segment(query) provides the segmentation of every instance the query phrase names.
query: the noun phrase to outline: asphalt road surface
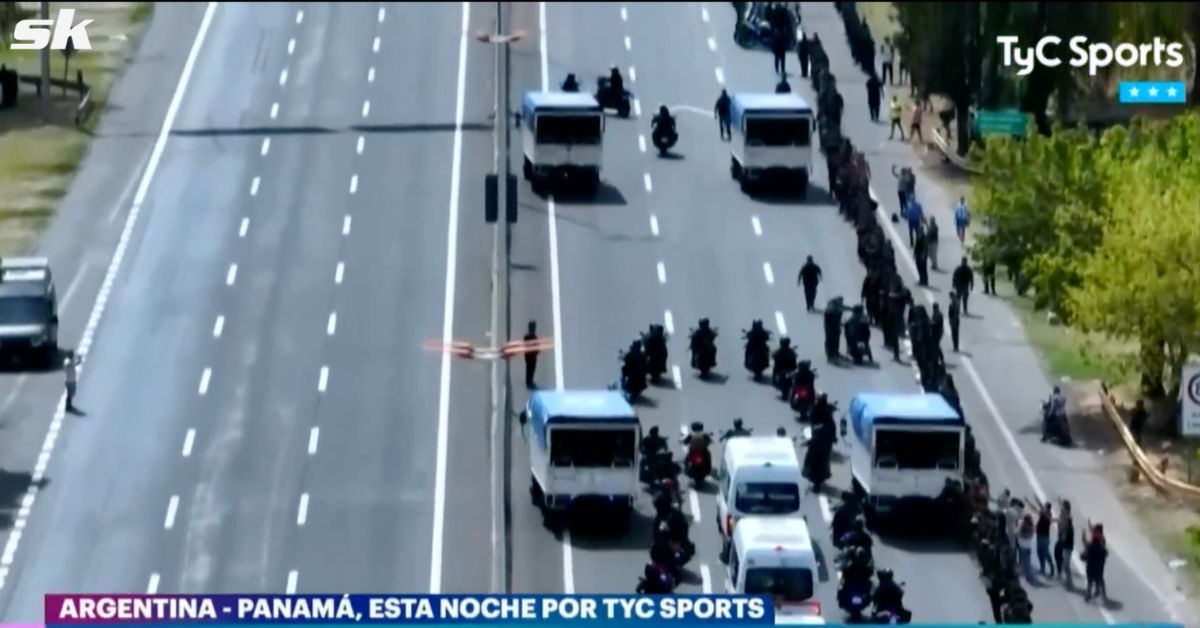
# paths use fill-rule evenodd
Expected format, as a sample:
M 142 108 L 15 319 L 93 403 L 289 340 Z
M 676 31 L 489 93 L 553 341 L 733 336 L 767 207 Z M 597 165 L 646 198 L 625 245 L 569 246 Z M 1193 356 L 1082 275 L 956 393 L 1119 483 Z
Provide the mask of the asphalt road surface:
M 56 437 L 33 508 L 22 511 L 2 593 L 6 619 L 37 621 L 46 591 L 208 592 L 359 591 L 492 590 L 489 570 L 474 567 L 491 556 L 487 483 L 474 492 L 475 461 L 487 453 L 487 369 L 423 350 L 426 341 L 458 336 L 483 343 L 490 326 L 490 233 L 480 217 L 483 173 L 492 168 L 492 51 L 468 36 L 491 23 L 491 14 L 471 16 L 462 4 L 201 4 L 190 29 L 173 33 L 187 61 L 159 75 L 160 89 L 176 90 L 169 77 L 182 75 L 148 166 L 137 178 L 133 217 L 113 263 L 120 268 L 99 290 L 100 303 L 78 346 L 87 352 L 78 404 L 88 415 L 55 421 Z
M 650 392 L 639 412 L 644 422 L 676 435 L 679 425 L 698 419 L 711 429 L 725 429 L 733 417 L 742 417 L 758 434 L 783 426 L 797 434 L 790 410 L 740 368 L 741 333 L 756 317 L 778 333 L 787 333 L 819 368 L 818 387 L 843 406 L 858 391 L 917 391 L 913 367 L 894 363 L 874 339 L 879 368 L 844 368 L 826 364 L 822 356 L 820 315 L 805 313 L 795 276 L 806 254 L 812 254 L 825 272 L 818 301 L 840 294 L 855 302 L 862 277 L 853 234 L 827 198 L 823 157 L 815 156 L 815 187 L 805 202 L 748 198 L 728 177 L 728 148 L 720 142 L 711 110 L 719 90 L 771 92 L 776 82 L 768 53 L 745 51 L 732 44 L 733 12 L 727 3 L 545 4 L 539 16 L 530 7 L 523 26 L 531 32 L 544 31 L 544 57 L 524 59 L 517 82 L 525 89 L 556 88 L 568 71 L 576 73 L 588 88 L 615 63 L 639 101 L 632 120 L 609 118 L 605 138 L 604 185 L 594 202 L 547 202 L 525 191 L 525 222 L 519 227 L 515 316 L 553 322 L 560 354 L 538 374 L 542 387 L 599 388 L 613 382 L 619 366 L 617 353 L 651 322 L 664 322 L 671 333 L 672 363 L 680 368 L 672 386 Z M 632 590 L 649 549 L 649 499 L 642 499 L 632 534 L 617 541 L 552 536 L 527 498 L 528 470 L 523 441 L 513 453 L 514 587 L 516 591 L 617 592 Z M 907 584 L 907 600 L 918 621 L 969 622 L 991 619 L 976 566 L 963 550 L 934 538 L 879 538 L 876 561 Z M 960 358 L 953 361 L 965 407 L 979 440 L 986 470 L 994 483 L 1026 496 L 1045 494 L 1024 455 L 1008 445 L 1025 418 L 1013 409 L 1032 407 L 1046 385 L 1035 370 L 1002 373 L 1008 389 L 1027 391 L 1028 403 L 1001 406 L 973 383 L 982 378 Z M 1109 589 L 1119 602 L 1104 609 L 1054 585 L 1031 589 L 1038 621 L 1107 621 L 1169 617 L 1159 599 L 1115 559 L 1109 566 Z M 682 591 L 723 591 L 726 571 L 719 561 L 714 499 L 703 490 L 690 502 L 698 553 L 692 564 L 695 578 Z M 895 190 L 880 183 L 896 158 L 876 150 L 882 129 L 865 125 L 865 97 L 854 86 L 842 88 L 847 104 L 844 127 L 868 152 L 885 207 Z M 687 365 L 686 333 L 703 316 L 719 328 L 719 382 L 701 382 Z M 836 573 L 829 573 L 829 498 L 808 494 L 802 506 L 825 563 L 819 595 L 829 618 L 839 616 L 835 600 Z M 853 76 L 840 24 L 830 6 L 805 2 L 805 25 L 820 32 L 835 59 L 835 74 Z M 682 137 L 672 158 L 658 158 L 649 143 L 649 119 L 660 103 L 674 110 Z M 833 485 L 848 487 L 848 469 L 836 464 Z M 792 78 L 794 90 L 814 101 L 808 82 Z M 1074 494 L 1060 491 L 1061 473 L 1050 497 Z M 1020 448 L 1037 447 L 1022 433 Z

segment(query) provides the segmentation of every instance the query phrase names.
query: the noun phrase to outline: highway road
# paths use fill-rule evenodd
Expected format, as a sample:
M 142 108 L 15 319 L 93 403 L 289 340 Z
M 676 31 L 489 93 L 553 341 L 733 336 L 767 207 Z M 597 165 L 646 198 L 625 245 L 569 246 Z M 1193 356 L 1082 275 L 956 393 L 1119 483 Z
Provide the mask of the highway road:
M 493 588 L 489 572 L 474 567 L 491 556 L 487 482 L 479 495 L 471 490 L 487 447 L 487 369 L 423 350 L 426 341 L 452 337 L 485 343 L 490 324 L 491 233 L 481 218 L 482 174 L 492 168 L 492 51 L 469 36 L 491 25 L 492 13 L 471 12 L 462 4 L 214 4 L 198 6 L 190 33 L 173 35 L 190 47 L 174 82 L 159 81 L 174 94 L 131 203 L 132 211 L 78 347 L 86 353 L 79 403 L 88 416 L 55 419 L 43 487 L 15 525 L 2 599 L 7 620 L 37 621 L 47 591 L 210 592 L 425 591 L 487 591 Z
M 728 178 L 727 148 L 719 141 L 711 111 L 719 89 L 770 92 L 775 82 L 767 53 L 745 51 L 732 45 L 733 13 L 727 3 L 544 4 L 538 19 L 528 10 L 526 29 L 543 31 L 544 58 L 525 60 L 518 82 L 530 89 L 558 85 L 568 71 L 590 84 L 612 64 L 619 65 L 638 101 L 633 120 L 609 119 L 606 135 L 604 187 L 594 203 L 546 202 L 525 191 L 528 219 L 519 229 L 521 279 L 515 285 L 516 319 L 552 320 L 558 340 L 557 372 L 542 366 L 541 386 L 601 388 L 615 379 L 618 352 L 651 322 L 663 322 L 672 333 L 672 363 L 682 368 L 674 387 L 651 391 L 639 415 L 673 435 L 687 421 L 700 420 L 713 429 L 723 429 L 738 415 L 760 434 L 782 426 L 798 431 L 787 408 L 740 368 L 740 333 L 757 317 L 773 330 L 789 334 L 820 368 L 819 387 L 845 408 L 855 391 L 907 391 L 918 389 L 911 365 L 893 363 L 876 339 L 880 368 L 843 369 L 820 360 L 821 317 L 805 313 L 795 277 L 805 255 L 812 254 L 825 271 L 819 301 L 840 293 L 855 302 L 862 277 L 852 230 L 841 221 L 826 195 L 824 159 L 816 157 L 815 189 L 803 203 L 748 198 Z M 616 592 L 633 588 L 649 547 L 648 500 L 643 500 L 633 534 L 619 541 L 552 537 L 528 502 L 526 453 L 520 440 L 514 455 L 514 588 L 519 591 Z M 919 621 L 973 622 L 991 618 L 975 563 L 959 548 L 930 539 L 881 538 L 876 560 L 907 583 L 907 598 Z M 1024 415 L 1001 414 L 971 364 L 953 359 L 965 407 L 981 445 L 985 470 L 995 483 L 1023 496 L 1046 495 L 1022 451 L 1036 446 L 1022 434 L 1019 449 L 1009 446 Z M 1032 590 L 1039 621 L 1107 621 L 1167 617 L 1159 599 L 1112 560 L 1109 583 L 1118 604 L 1103 609 L 1053 585 Z M 722 591 L 726 574 L 718 560 L 713 497 L 702 493 L 690 501 L 699 549 L 692 566 L 696 577 L 683 591 Z M 720 328 L 720 383 L 701 382 L 687 366 L 686 333 L 703 316 Z M 806 25 L 819 31 L 836 60 L 834 74 L 853 77 L 840 23 L 825 3 L 804 3 Z M 676 158 L 662 159 L 647 151 L 650 116 L 661 102 L 675 110 L 682 137 Z M 848 104 L 844 123 L 851 138 L 870 137 L 869 156 L 875 173 L 888 173 L 892 155 L 875 149 L 881 129 L 857 127 L 866 117 L 862 96 L 854 85 L 842 89 Z M 803 509 L 821 550 L 828 548 L 829 498 L 808 495 Z M 830 617 L 836 616 L 836 575 L 826 573 L 818 594 Z M 1030 391 L 1030 407 L 1045 384 L 1032 369 L 1020 389 Z M 848 486 L 848 470 L 839 464 L 833 483 L 840 488 Z M 895 192 L 876 176 L 885 208 Z M 793 80 L 793 87 L 813 101 L 807 81 Z

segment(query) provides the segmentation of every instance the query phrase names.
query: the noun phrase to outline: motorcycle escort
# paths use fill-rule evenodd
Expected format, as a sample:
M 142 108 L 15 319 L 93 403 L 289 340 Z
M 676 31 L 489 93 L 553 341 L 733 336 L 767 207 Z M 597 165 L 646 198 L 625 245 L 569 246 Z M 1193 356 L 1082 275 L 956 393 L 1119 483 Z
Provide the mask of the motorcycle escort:
M 770 356 L 771 352 L 769 342 L 772 333 L 764 328 L 761 320 L 754 320 L 750 330 L 743 330 L 743 338 L 746 342 L 745 346 L 744 365 L 753 375 L 755 381 L 759 381 L 764 373 L 770 366 Z
M 622 365 L 618 382 L 609 388 L 620 390 L 630 403 L 635 403 L 648 386 L 647 379 L 647 361 L 646 356 L 642 349 L 640 340 L 631 344 L 630 350 L 619 354 Z
M 802 360 L 792 378 L 792 384 L 789 396 L 789 403 L 792 409 L 800 414 L 801 420 L 808 422 L 811 418 L 811 413 L 816 401 L 816 391 L 815 387 L 816 369 L 811 366 L 811 362 L 807 360 Z
M 712 471 L 712 458 L 709 448 L 713 439 L 711 435 L 705 432 L 702 423 L 695 422 L 690 427 L 681 425 L 681 431 L 683 435 L 682 442 L 687 448 L 684 464 L 684 473 L 697 485 L 704 484 Z
M 668 349 L 667 345 L 668 335 L 661 324 L 651 324 L 648 332 L 642 334 L 642 340 L 647 360 L 647 371 L 652 382 L 657 384 L 661 381 L 662 375 L 667 371 L 668 355 Z
M 675 120 L 671 116 L 664 104 L 652 121 L 652 142 L 659 152 L 659 157 L 664 157 L 668 155 L 669 151 L 678 141 L 678 134 L 676 128 Z
M 630 114 L 632 94 L 624 88 L 624 84 L 618 69 L 614 66 L 609 76 L 602 76 L 597 79 L 597 89 L 594 97 L 603 109 L 615 109 L 619 117 L 628 118 Z
M 642 595 L 666 595 L 674 592 L 675 581 L 669 570 L 651 561 L 645 566 L 643 575 L 640 579 L 634 593 Z
M 690 330 L 689 339 L 690 339 L 689 348 L 691 352 L 691 366 L 699 371 L 702 378 L 708 376 L 717 364 L 717 349 L 715 343 L 718 332 L 716 328 L 710 327 L 708 319 L 700 319 L 699 328 Z

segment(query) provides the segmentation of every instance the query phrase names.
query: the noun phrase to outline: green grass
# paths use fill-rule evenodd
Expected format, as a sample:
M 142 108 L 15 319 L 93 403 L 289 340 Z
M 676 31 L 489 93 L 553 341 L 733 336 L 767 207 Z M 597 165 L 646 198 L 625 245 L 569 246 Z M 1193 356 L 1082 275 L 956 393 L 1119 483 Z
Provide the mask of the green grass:
M 141 24 L 149 20 L 153 13 L 154 9 L 154 2 L 139 2 L 133 9 L 130 14 L 130 21 L 134 24 Z

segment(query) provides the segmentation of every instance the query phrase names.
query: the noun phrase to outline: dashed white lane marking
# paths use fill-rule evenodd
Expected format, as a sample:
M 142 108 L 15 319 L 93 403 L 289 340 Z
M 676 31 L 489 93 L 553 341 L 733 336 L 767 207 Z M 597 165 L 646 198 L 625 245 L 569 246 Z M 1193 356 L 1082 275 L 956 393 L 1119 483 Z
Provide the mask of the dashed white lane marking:
M 630 81 L 632 82 L 636 82 L 636 69 L 634 66 L 630 66 L 629 69 L 629 73 Z
M 762 233 L 762 228 L 760 220 L 757 216 L 752 216 L 751 221 L 753 230 L 756 236 L 761 237 Z
M 647 149 L 646 139 L 644 135 L 639 134 L 638 138 L 639 150 L 640 152 L 645 153 Z
M 268 154 L 270 146 L 270 138 L 264 138 L 262 142 L 261 149 L 261 155 L 265 156 Z
M 362 117 L 365 118 L 369 116 L 370 108 L 370 100 L 365 100 L 362 107 Z
M 774 284 L 774 277 L 773 272 L 771 266 L 769 262 L 764 262 L 763 267 L 765 278 L 768 284 Z
M 238 238 L 244 238 L 248 232 L 249 222 L 249 217 L 243 217 L 239 227 Z
M 689 503 L 692 515 L 693 521 L 697 523 L 701 522 L 701 515 L 699 499 L 695 490 L 689 490 Z
M 198 389 L 198 394 L 202 396 L 206 394 L 208 390 L 212 373 L 211 367 L 207 367 L 203 370 Z
M 322 393 L 326 393 L 329 375 L 329 368 L 326 366 L 322 366 L 320 370 L 318 385 L 318 392 Z
M 345 236 L 349 235 L 351 230 L 352 218 L 349 214 L 344 216 L 342 231 L 342 235 Z
M 302 493 L 299 500 L 297 516 L 297 526 L 304 526 L 307 521 L 309 501 L 309 493 Z
M 658 279 L 660 283 L 666 283 L 666 272 L 664 263 L 660 261 L 657 264 L 657 271 Z
M 643 178 L 645 190 L 648 192 L 652 192 L 652 181 L 650 173 L 644 173 L 644 178 Z
M 77 345 L 77 353 L 86 359 L 96 332 L 103 318 L 112 288 L 116 280 L 146 198 L 160 162 L 202 46 L 219 4 L 211 1 L 207 6 L 189 52 L 138 186 L 114 251 L 82 335 Z M 21 540 L 22 531 L 30 515 L 66 415 L 65 394 L 60 396 L 35 466 L 8 539 L 0 556 L 0 590 L 4 587 Z M 151 578 L 156 590 L 157 579 Z M 80 377 L 85 368 L 81 366 Z
M 328 318 L 327 327 L 327 335 L 331 336 L 336 333 L 337 321 L 337 312 L 331 312 Z
M 213 330 L 212 334 L 214 338 L 220 338 L 223 331 L 225 320 L 224 315 L 218 315 L 215 321 Z
M 295 38 L 290 38 L 287 47 L 287 52 L 290 56 L 294 53 L 296 42 Z
M 620 9 L 620 13 L 622 21 L 626 21 L 628 20 L 628 16 L 627 9 L 624 5 Z
M 633 103 L 633 108 L 635 117 L 641 117 L 641 112 L 640 101 L 638 98 L 634 98 Z
M 380 37 L 376 36 L 373 41 L 372 48 L 373 52 L 378 53 L 380 48 L 381 41 Z
M 349 194 L 356 194 L 358 187 L 358 174 L 353 174 L 350 180 L 349 189 Z
M 708 21 L 709 23 L 709 15 L 708 11 L 706 7 L 701 7 L 701 16 L 703 21 L 707 23 Z
M 231 264 L 227 272 L 226 283 L 230 286 L 234 285 L 236 280 L 237 270 L 237 264 Z
M 682 381 L 681 370 L 678 365 L 672 365 L 672 377 L 674 382 L 677 389 L 682 389 Z
M 658 220 L 656 215 L 652 214 L 651 213 L 650 218 L 651 231 L 653 236 L 658 237 L 660 232 Z
M 193 448 L 196 435 L 196 432 L 194 428 L 189 428 L 185 436 L 185 438 L 181 453 L 183 458 L 190 457 Z
M 625 36 L 624 39 L 624 44 L 627 51 L 631 50 L 632 44 L 631 39 L 629 36 Z
M 712 586 L 711 575 L 709 567 L 707 564 L 701 564 L 700 568 L 702 585 L 702 592 L 707 595 L 712 593 Z
M 357 140 L 356 150 L 357 154 L 361 155 L 363 153 L 365 145 L 365 136 L 359 136 Z
M 308 455 L 315 455 L 318 449 L 319 437 L 319 427 L 315 426 L 310 429 L 310 432 L 307 451 Z
M 716 52 L 717 46 L 716 40 L 712 37 L 708 37 L 707 41 L 709 49 Z
M 828 497 L 821 493 L 818 497 L 818 501 L 822 518 L 827 525 L 831 523 L 832 519 L 832 513 Z
M 665 331 L 669 334 L 674 334 L 674 325 L 673 314 L 669 309 L 664 312 L 664 319 Z
M 284 68 L 281 72 L 279 80 L 280 87 L 286 85 L 287 80 L 288 76 L 288 69 Z
M 152 573 L 149 578 L 149 581 L 147 587 L 147 594 L 152 595 L 157 593 L 160 581 L 160 574 L 156 573 Z
M 343 279 L 344 271 L 344 262 L 338 262 L 336 267 L 335 274 L 335 284 L 341 284 Z
M 250 196 L 256 196 L 258 192 L 261 181 L 261 179 L 259 176 L 255 176 L 252 180 L 250 190 Z
M 291 595 L 296 593 L 298 578 L 298 571 L 294 570 L 291 570 L 288 575 L 285 590 L 285 594 Z
M 776 310 L 775 314 L 776 324 L 779 335 L 787 335 L 787 328 L 782 312 Z
M 369 68 L 367 76 L 367 81 L 372 84 L 375 79 L 375 67 L 373 66 Z
M 270 119 L 274 119 L 277 117 L 279 109 L 279 102 L 274 102 L 271 107 L 270 112 Z
M 164 521 L 164 529 L 171 530 L 174 526 L 179 504 L 179 499 L 178 495 L 172 495 L 169 500 Z
M 295 18 L 296 24 L 301 24 L 303 21 L 304 15 L 304 11 L 302 10 L 298 10 Z
M 718 67 L 714 69 L 716 80 L 719 84 L 724 85 L 725 83 L 725 77 L 722 68 Z
M 377 19 L 379 23 L 383 23 L 385 19 L 386 15 L 386 9 L 381 7 L 378 11 L 378 15 Z

